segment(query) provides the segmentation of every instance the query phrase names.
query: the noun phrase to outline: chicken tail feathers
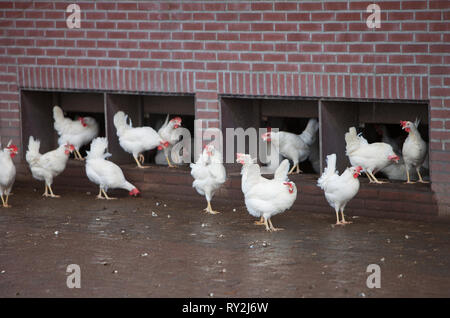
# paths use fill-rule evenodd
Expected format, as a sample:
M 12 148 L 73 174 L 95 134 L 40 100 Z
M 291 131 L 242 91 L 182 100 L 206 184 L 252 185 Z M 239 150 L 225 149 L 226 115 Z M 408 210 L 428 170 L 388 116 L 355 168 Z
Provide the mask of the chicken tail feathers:
M 274 174 L 274 180 L 281 181 L 279 182 L 287 181 L 288 177 L 289 167 L 289 160 L 285 159 L 284 159 L 276 170 Z
M 108 153 L 105 153 L 107 149 L 108 145 L 108 140 L 104 137 L 96 137 L 92 142 L 90 146 L 90 151 L 87 152 L 87 156 L 86 158 L 87 160 L 91 159 L 106 158 L 112 155 Z
M 324 189 L 324 187 L 331 176 L 335 175 L 337 173 L 336 168 L 336 154 L 330 154 L 332 155 L 328 155 L 326 160 L 327 162 L 327 167 L 325 168 L 323 173 L 319 179 L 317 184 L 320 188 Z
M 417 129 L 420 123 L 420 118 L 416 118 L 415 122 L 414 123 L 414 124 L 416 128 Z
M 358 136 L 355 127 L 350 127 L 348 132 L 345 135 L 346 147 L 346 151 L 347 155 L 348 155 L 359 148 L 363 137 Z
M 63 131 L 63 126 L 65 119 L 63 111 L 59 106 L 54 106 L 53 109 L 54 127 L 58 134 L 61 134 L 62 129 Z
M 317 119 L 313 118 L 311 118 L 308 122 L 307 126 L 304 130 L 300 135 L 301 139 L 309 146 L 310 146 L 314 143 L 319 126 Z
M 32 136 L 29 137 L 28 149 L 26 153 L 26 160 L 30 165 L 34 163 L 38 160 L 41 155 L 39 152 L 40 148 L 40 141 Z
M 128 117 L 124 112 L 120 111 L 115 114 L 113 120 L 115 128 L 116 126 L 117 134 L 118 136 L 122 135 L 122 133 L 130 127 L 127 123 L 127 119 Z

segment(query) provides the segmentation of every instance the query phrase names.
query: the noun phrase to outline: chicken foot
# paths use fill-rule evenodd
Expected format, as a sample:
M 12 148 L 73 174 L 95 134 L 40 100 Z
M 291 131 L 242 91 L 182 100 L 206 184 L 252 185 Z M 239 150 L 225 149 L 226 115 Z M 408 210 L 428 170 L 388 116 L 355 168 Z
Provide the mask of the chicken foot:
M 169 167 L 172 168 L 176 168 L 176 166 L 172 165 L 167 155 L 166 154 L 166 159 Z
M 9 208 L 12 206 L 8 205 L 8 199 L 9 195 L 6 195 L 6 201 L 4 200 L 3 195 L 0 195 L 3 205 L 4 208 Z
M 106 200 L 115 200 L 118 198 L 113 197 L 109 197 L 106 192 L 102 189 L 100 189 L 101 191 L 104 195 Z
M 410 179 L 409 168 L 407 167 L 406 166 L 407 180 L 405 183 L 406 184 L 413 184 L 416 182 L 410 181 Z
M 55 198 L 59 198 L 60 196 L 61 195 L 56 195 L 54 194 L 50 185 L 45 184 L 45 191 L 43 195 L 42 196 Z M 50 193 L 48 191 L 49 189 Z
M 350 224 L 353 222 L 349 221 L 346 221 L 344 215 L 344 210 L 345 209 L 341 208 L 341 213 L 342 219 L 341 223 L 344 225 L 346 224 Z
M 78 149 L 77 151 L 75 148 L 74 155 L 75 158 L 73 159 L 83 161 L 85 160 L 80 153 Z
M 270 226 L 271 231 L 277 231 L 284 230 L 284 228 L 275 228 L 272 223 L 269 217 L 268 222 Z
M 420 173 L 420 168 L 416 168 L 416 170 L 418 174 L 419 178 L 419 182 L 422 183 L 429 183 L 428 181 L 424 181 L 422 178 L 421 174 Z
M 137 164 L 137 167 L 142 169 L 146 168 L 150 168 L 147 166 L 142 166 L 140 162 L 137 158 L 133 156 L 133 157 L 135 160 Z
M 102 195 L 102 190 L 103 189 L 99 188 L 99 193 L 96 197 L 96 199 L 105 199 Z
M 367 172 L 373 179 L 375 183 L 380 184 L 389 183 L 384 181 L 379 181 L 374 175 L 372 172 Z
M 259 221 L 255 221 L 254 224 L 257 225 L 265 225 L 264 218 L 262 215 Z
M 221 212 L 215 211 L 212 209 L 210 201 L 208 201 L 208 205 L 207 206 L 204 210 L 206 213 L 213 214 L 217 214 Z
M 304 172 L 299 168 L 299 163 L 296 164 L 292 167 L 288 173 L 288 175 L 291 174 L 293 174 L 294 169 L 296 169 L 296 172 L 294 173 L 299 174 Z

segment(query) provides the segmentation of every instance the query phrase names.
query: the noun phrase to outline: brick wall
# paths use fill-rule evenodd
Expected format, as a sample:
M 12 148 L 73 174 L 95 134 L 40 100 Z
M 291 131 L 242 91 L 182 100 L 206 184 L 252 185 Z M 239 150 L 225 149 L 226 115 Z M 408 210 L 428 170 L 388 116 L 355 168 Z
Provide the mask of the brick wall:
M 65 20 L 69 14 L 65 12 L 67 6 L 74 1 L 0 1 L 0 134 L 4 141 L 10 137 L 20 144 L 20 88 L 55 89 L 78 89 L 162 92 L 188 92 L 196 94 L 196 116 L 206 120 L 209 127 L 219 127 L 220 113 L 219 94 L 226 94 L 406 99 L 430 100 L 430 118 L 431 176 L 436 197 L 441 204 L 441 214 L 450 214 L 450 34 L 449 29 L 450 1 L 429 0 L 425 1 L 377 1 L 382 11 L 380 29 L 369 29 L 366 25 L 366 7 L 373 2 L 361 1 L 159 1 L 149 2 L 111 1 L 76 1 L 81 8 L 81 29 L 68 29 Z

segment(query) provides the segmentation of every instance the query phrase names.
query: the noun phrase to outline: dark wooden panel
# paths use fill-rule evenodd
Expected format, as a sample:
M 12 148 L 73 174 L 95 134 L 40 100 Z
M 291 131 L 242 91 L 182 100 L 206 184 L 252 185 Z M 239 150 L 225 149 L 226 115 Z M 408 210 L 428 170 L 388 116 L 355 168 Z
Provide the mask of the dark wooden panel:
M 420 118 L 422 123 L 428 123 L 428 108 L 426 104 L 408 103 L 377 103 L 361 103 L 359 106 L 359 121 L 362 123 L 376 123 L 395 124 L 399 124 L 400 120 L 405 120 L 414 121 L 416 118 Z
M 252 127 L 259 129 L 260 125 L 260 118 L 261 100 L 255 99 L 221 98 L 222 122 L 222 130 L 224 138 L 224 145 L 227 145 L 226 128 L 241 128 L 245 129 Z M 231 155 L 234 159 L 237 149 L 237 144 L 235 143 L 234 149 Z M 245 147 L 245 152 L 248 153 L 249 149 L 247 141 Z M 228 157 L 226 149 L 224 149 L 224 154 Z
M 22 129 L 22 144 L 24 149 L 21 152 L 22 158 L 25 159 L 26 150 L 28 145 L 29 136 L 33 136 L 41 141 L 40 153 L 42 153 L 57 148 L 57 135 L 53 126 L 53 115 L 52 111 L 54 99 L 54 94 L 50 92 L 22 91 L 21 94 L 21 107 Z
M 59 94 L 59 100 L 58 105 L 66 112 L 81 112 L 86 113 L 90 112 L 103 113 L 104 109 L 104 102 L 102 93 L 81 93 L 63 92 Z
M 271 100 L 267 99 L 263 99 L 261 105 L 261 115 L 264 116 L 287 117 L 302 117 L 307 118 L 318 117 L 318 102 L 311 100 L 283 100 L 275 99 Z
M 322 167 L 325 167 L 325 160 L 327 155 L 334 153 L 337 155 L 337 169 L 341 172 L 350 165 L 349 161 L 345 153 L 346 144 L 344 136 L 348 129 L 353 126 L 358 127 L 358 103 L 343 102 L 321 101 L 320 106 L 320 117 L 321 122 L 320 128 L 321 132 L 320 135 L 321 139 Z
M 143 118 L 142 115 L 141 96 L 137 95 L 115 94 L 106 94 L 106 103 L 105 107 L 106 119 L 107 135 L 109 146 L 109 152 L 113 155 L 112 158 L 114 162 L 123 164 L 135 162 L 131 154 L 124 151 L 120 146 L 113 120 L 114 115 L 119 111 L 122 111 L 126 113 L 132 121 L 133 126 L 136 127 L 141 126 Z
M 195 115 L 195 100 L 193 96 L 157 96 L 143 95 L 143 107 L 144 113 L 165 114 L 190 115 Z

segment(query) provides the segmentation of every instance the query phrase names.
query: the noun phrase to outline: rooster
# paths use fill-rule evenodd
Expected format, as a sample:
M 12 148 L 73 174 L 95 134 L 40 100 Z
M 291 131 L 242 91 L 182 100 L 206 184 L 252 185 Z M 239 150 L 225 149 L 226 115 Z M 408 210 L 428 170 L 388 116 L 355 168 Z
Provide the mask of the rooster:
M 426 142 L 422 139 L 420 134 L 418 130 L 418 126 L 419 122 L 413 123 L 410 121 L 401 121 L 401 125 L 404 130 L 408 132 L 408 136 L 403 144 L 402 153 L 405 164 L 406 169 L 407 181 L 408 184 L 415 183 L 410 180 L 409 170 L 414 167 L 419 177 L 419 182 L 424 183 L 429 183 L 423 180 L 420 173 L 420 169 L 424 162 L 425 158 L 427 154 L 427 147 Z
M 262 135 L 262 139 L 267 142 L 272 142 L 275 148 L 277 148 L 280 154 L 284 157 L 293 161 L 293 166 L 288 174 L 292 174 L 296 167 L 296 173 L 300 173 L 299 163 L 305 161 L 309 157 L 311 149 L 309 148 L 313 145 L 319 126 L 319 125 L 316 119 L 310 119 L 304 131 L 299 135 L 283 131 L 277 132 L 270 131 Z
M 0 148 L 0 195 L 2 202 L 3 207 L 7 208 L 12 207 L 8 203 L 8 199 L 11 192 L 12 187 L 14 183 L 16 175 L 16 169 L 12 159 L 18 152 L 18 148 L 10 140 L 6 147 L 2 151 Z M 7 197 L 4 200 L 4 194 Z M 1 142 L 0 145 L 1 148 Z
M 336 168 L 336 154 L 327 155 L 327 166 L 318 181 L 318 186 L 323 189 L 327 200 L 331 207 L 335 209 L 336 215 L 336 225 L 344 225 L 352 222 L 345 221 L 344 210 L 347 203 L 358 193 L 360 185 L 358 178 L 361 173 L 362 167 L 360 166 L 347 168 L 341 175 L 338 175 Z M 339 210 L 341 213 L 342 221 L 339 220 Z
M 30 167 L 33 177 L 38 180 L 45 182 L 45 192 L 42 196 L 56 198 L 61 196 L 53 194 L 51 186 L 53 182 L 53 178 L 63 172 L 66 166 L 69 156 L 75 149 L 73 145 L 68 143 L 61 145 L 56 149 L 43 154 L 39 154 L 40 145 L 40 141 L 31 136 L 29 137 L 28 149 L 26 153 L 26 160 Z
M 285 211 L 291 207 L 296 199 L 297 195 L 297 188 L 293 182 L 288 181 L 287 177 L 289 168 L 289 162 L 286 158 L 280 165 L 278 169 L 279 173 L 278 177 L 272 180 L 262 181 L 260 168 L 258 164 L 251 164 L 248 168 L 247 172 L 246 185 L 247 190 L 244 194 L 246 207 L 250 214 L 257 217 L 262 215 L 266 231 L 274 231 L 283 230 L 280 228 L 275 228 L 271 221 L 271 217 Z
M 218 212 L 213 210 L 210 202 L 215 193 L 226 180 L 226 172 L 222 162 L 222 154 L 211 144 L 207 144 L 200 155 L 196 163 L 190 163 L 191 170 L 191 174 L 194 179 L 193 186 L 200 195 L 205 195 L 207 202 L 207 206 L 204 210 L 208 213 L 213 214 L 217 214 Z
M 252 159 L 249 154 L 236 153 L 236 162 L 242 164 L 241 175 L 242 175 L 241 180 L 241 189 L 244 195 L 245 195 L 250 188 L 251 184 L 247 183 L 248 175 L 248 170 L 250 166 L 256 164 L 256 159 Z M 286 181 L 286 173 L 285 171 L 286 167 L 281 165 L 276 168 L 274 175 L 274 180 L 282 181 Z M 255 221 L 254 224 L 259 225 L 265 225 L 264 221 L 264 217 L 253 210 L 251 211 L 249 210 L 250 214 L 255 217 L 260 217 L 260 221 Z M 264 177 L 260 175 L 260 182 L 262 183 L 267 182 L 268 184 L 271 180 Z
M 140 164 L 144 162 L 144 157 L 142 152 L 156 148 L 160 150 L 169 146 L 168 142 L 163 140 L 157 132 L 152 127 L 141 127 L 133 128 L 131 121 L 127 124 L 128 117 L 124 112 L 120 111 L 113 116 L 114 124 L 116 128 L 120 146 L 127 152 L 132 154 L 137 164 L 137 168 L 148 168 Z
M 130 196 L 136 196 L 141 193 L 135 186 L 126 180 L 122 171 L 121 168 L 112 162 L 105 159 L 111 156 L 111 154 L 106 152 L 108 145 L 107 139 L 103 137 L 97 137 L 91 142 L 90 151 L 87 152 L 86 163 L 86 173 L 89 180 L 99 186 L 99 193 L 96 198 L 99 199 L 105 199 L 109 200 L 116 199 L 108 196 L 107 193 L 108 189 L 113 188 L 119 188 L 128 190 Z
M 164 147 L 163 151 L 167 162 L 169 167 L 176 167 L 169 161 L 169 152 L 174 144 L 178 142 L 180 137 L 180 132 L 177 130 L 181 125 L 182 120 L 179 116 L 174 118 L 169 121 L 169 114 L 168 114 L 164 123 L 162 127 L 158 131 L 158 133 L 162 139 L 168 142 L 168 147 Z
M 398 163 L 400 157 L 394 153 L 392 146 L 382 142 L 378 142 L 369 144 L 367 140 L 364 137 L 357 135 L 355 127 L 351 127 L 345 135 L 346 145 L 346 152 L 352 166 L 360 166 L 363 168 L 369 179 L 370 183 L 378 183 L 376 184 L 387 183 L 378 180 L 374 174 L 393 163 Z
M 64 117 L 62 109 L 58 106 L 54 106 L 53 111 L 54 127 L 60 137 L 59 136 L 58 143 L 60 146 L 68 143 L 73 145 L 75 148 L 74 154 L 76 160 L 84 160 L 78 149 L 91 142 L 91 140 L 98 136 L 99 130 L 98 124 L 94 118 L 90 117 L 80 117 L 76 120 Z

